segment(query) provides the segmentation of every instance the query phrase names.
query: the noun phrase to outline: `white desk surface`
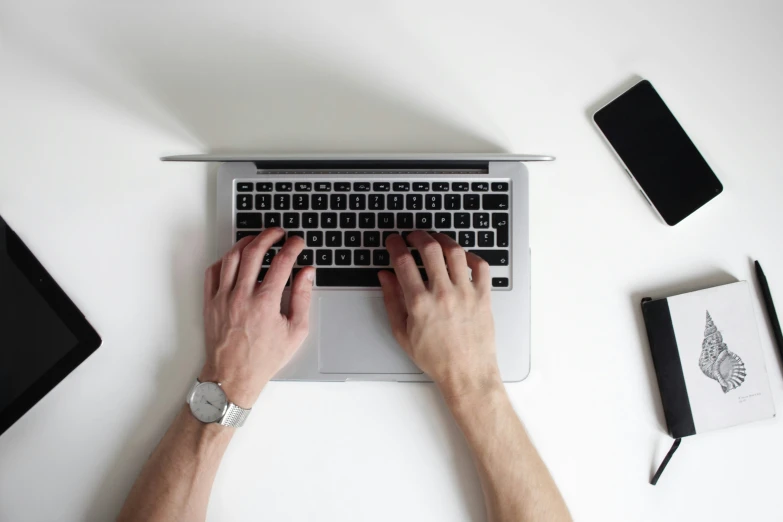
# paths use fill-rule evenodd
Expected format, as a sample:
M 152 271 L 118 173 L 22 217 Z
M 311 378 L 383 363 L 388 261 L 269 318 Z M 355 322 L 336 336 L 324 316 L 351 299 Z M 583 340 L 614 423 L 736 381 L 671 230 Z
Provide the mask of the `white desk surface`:
M 657 488 L 647 482 L 669 445 L 638 303 L 643 295 L 657 296 L 752 277 L 751 259 L 762 260 L 777 300 L 783 305 L 783 158 L 782 2 L 717 0 L 493 2 L 397 1 L 380 8 L 359 0 L 331 3 L 231 3 L 124 3 L 77 0 L 68 7 L 10 0 L 0 4 L 0 210 L 101 333 L 105 344 L 0 439 L 0 520 L 109 520 L 117 513 L 137 473 L 178 409 L 202 361 L 201 291 L 203 270 L 214 258 L 214 165 L 161 163 L 164 154 L 254 149 L 268 151 L 508 151 L 557 155 L 556 163 L 532 165 L 533 368 L 527 381 L 507 386 L 512 399 L 577 520 L 779 520 L 783 425 L 777 420 L 687 439 Z M 275 383 L 269 385 L 222 462 L 210 502 L 209 520 L 483 520 L 481 491 L 465 444 L 432 385 Z M 590 124 L 588 110 L 636 74 L 650 78 L 723 182 L 726 192 L 674 229 L 659 222 Z M 782 368 L 759 300 L 754 305 L 776 404 L 783 411 Z

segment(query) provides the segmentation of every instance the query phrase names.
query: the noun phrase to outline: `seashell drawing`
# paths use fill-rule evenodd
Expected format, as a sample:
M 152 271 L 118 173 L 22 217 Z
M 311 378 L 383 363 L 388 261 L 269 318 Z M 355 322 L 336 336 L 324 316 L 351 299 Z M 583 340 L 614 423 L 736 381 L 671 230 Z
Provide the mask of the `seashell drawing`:
M 742 385 L 746 377 L 746 368 L 741 358 L 733 352 L 729 351 L 720 332 L 715 325 L 708 311 L 706 311 L 706 323 L 701 354 L 699 358 L 699 367 L 706 376 L 717 381 L 721 385 L 724 394 Z

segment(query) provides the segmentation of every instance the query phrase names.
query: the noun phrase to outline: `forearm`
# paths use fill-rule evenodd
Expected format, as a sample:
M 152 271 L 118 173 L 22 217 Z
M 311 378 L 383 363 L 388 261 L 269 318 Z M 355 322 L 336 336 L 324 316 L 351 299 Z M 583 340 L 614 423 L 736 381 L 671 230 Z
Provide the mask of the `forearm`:
M 482 390 L 447 398 L 447 402 L 473 453 L 483 488 L 488 517 L 491 522 L 557 520 L 570 520 L 570 516 L 563 500 L 552 478 L 529 438 L 513 408 L 500 379 L 495 383 Z
M 132 489 L 119 516 L 117 521 L 151 521 L 204 520 L 212 485 L 220 462 L 235 429 L 213 424 L 201 424 L 184 406 L 144 467 Z

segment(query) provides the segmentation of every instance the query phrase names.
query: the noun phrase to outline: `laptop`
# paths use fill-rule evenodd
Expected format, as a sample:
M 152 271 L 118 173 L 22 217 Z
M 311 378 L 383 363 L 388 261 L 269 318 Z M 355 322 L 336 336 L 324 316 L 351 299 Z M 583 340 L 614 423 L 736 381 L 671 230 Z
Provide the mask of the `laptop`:
M 397 381 L 429 381 L 396 343 L 387 318 L 376 272 L 392 268 L 384 246 L 387 235 L 420 229 L 444 232 L 491 264 L 492 300 L 499 367 L 504 381 L 522 381 L 530 372 L 530 275 L 528 170 L 523 162 L 554 160 L 548 156 L 455 153 L 451 154 L 275 154 L 170 156 L 162 159 L 172 161 L 220 161 L 217 179 L 217 247 L 221 255 L 242 237 L 257 234 L 266 227 L 283 227 L 289 236 L 300 235 L 307 243 L 293 271 L 312 265 L 316 270 L 310 322 L 310 334 L 292 360 L 275 376 L 275 380 L 324 381 L 372 380 Z M 259 279 L 263 278 L 279 245 L 267 254 Z M 282 305 L 285 312 L 289 293 L 285 292 Z

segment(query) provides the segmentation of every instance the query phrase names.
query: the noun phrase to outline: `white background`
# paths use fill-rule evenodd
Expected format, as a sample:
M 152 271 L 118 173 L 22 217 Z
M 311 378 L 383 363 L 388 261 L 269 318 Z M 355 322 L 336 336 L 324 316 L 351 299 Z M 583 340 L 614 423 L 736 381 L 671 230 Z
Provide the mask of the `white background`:
M 778 419 L 687 439 L 656 488 L 646 483 L 669 445 L 639 307 L 640 297 L 666 295 L 752 277 L 751 259 L 761 259 L 779 303 L 783 307 L 782 207 L 783 79 L 783 3 L 775 0 L 545 1 L 246 2 L 52 2 L 6 0 L 0 5 L 0 210 L 102 334 L 105 345 L 0 439 L 0 520 L 109 520 L 116 514 L 138 471 L 180 406 L 204 355 L 200 313 L 203 269 L 214 259 L 214 165 L 159 163 L 163 154 L 250 149 L 273 151 L 503 151 L 555 154 L 558 162 L 531 166 L 532 324 L 533 367 L 529 380 L 508 387 L 515 405 L 578 520 L 779 520 L 783 427 Z M 268 386 L 248 423 L 232 442 L 215 483 L 209 514 L 211 520 L 482 520 L 482 496 L 466 445 L 431 385 L 279 383 Z M 725 185 L 724 194 L 673 229 L 658 221 L 591 125 L 587 112 L 635 75 L 649 77 Z M 754 305 L 776 404 L 783 404 L 781 366 L 754 286 Z
M 742 423 L 771 418 L 776 413 L 770 392 L 764 355 L 759 348 L 759 336 L 756 319 L 753 315 L 748 283 L 743 282 L 670 298 L 668 302 L 694 424 L 697 434 Z M 739 387 L 724 393 L 718 381 L 709 378 L 702 371 L 699 364 L 706 323 L 707 310 L 729 350 L 740 357 L 747 372 L 745 380 Z

